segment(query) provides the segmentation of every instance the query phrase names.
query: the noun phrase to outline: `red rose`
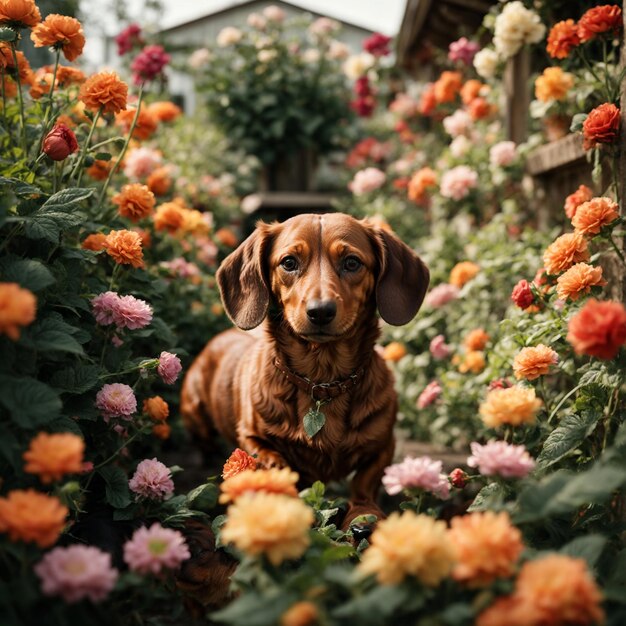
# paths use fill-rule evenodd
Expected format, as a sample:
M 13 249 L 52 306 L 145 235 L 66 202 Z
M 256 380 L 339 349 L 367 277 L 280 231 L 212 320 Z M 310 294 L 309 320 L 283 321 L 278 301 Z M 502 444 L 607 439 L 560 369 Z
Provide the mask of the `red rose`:
M 78 144 L 74 132 L 64 124 L 58 123 L 51 130 L 44 139 L 42 148 L 43 152 L 53 160 L 57 161 L 61 161 L 65 159 L 71 154 L 78 150 Z
M 609 32 L 616 33 L 622 28 L 622 12 L 620 7 L 616 5 L 601 5 L 589 9 L 580 19 L 578 23 L 578 35 L 582 43 L 593 39 L 597 36 Z
M 584 149 L 588 150 L 594 147 L 598 144 L 610 144 L 615 142 L 618 136 L 620 124 L 620 109 L 612 103 L 606 103 L 597 107 L 590 112 L 583 124 Z
M 363 49 L 367 52 L 375 56 L 385 56 L 390 54 L 389 43 L 391 42 L 391 38 L 383 35 L 380 33 L 375 33 L 363 41 Z
M 613 359 L 617 354 L 620 348 L 626 341 L 626 310 L 621 303 L 608 301 L 601 302 L 591 298 L 577 314 L 570 319 L 567 338 L 577 354 L 584 354 L 604 359 Z
M 461 468 L 455 468 L 449 475 L 449 479 L 452 485 L 457 488 L 463 488 L 467 483 L 467 474 Z
M 535 296 L 532 291 L 530 283 L 527 280 L 523 279 L 517 283 L 512 292 L 511 299 L 519 308 L 524 309 L 528 308 L 534 301 Z
M 351 106 L 354 111 L 361 117 L 370 117 L 375 109 L 375 102 L 374 98 L 370 96 L 361 97 L 356 100 L 351 102 Z

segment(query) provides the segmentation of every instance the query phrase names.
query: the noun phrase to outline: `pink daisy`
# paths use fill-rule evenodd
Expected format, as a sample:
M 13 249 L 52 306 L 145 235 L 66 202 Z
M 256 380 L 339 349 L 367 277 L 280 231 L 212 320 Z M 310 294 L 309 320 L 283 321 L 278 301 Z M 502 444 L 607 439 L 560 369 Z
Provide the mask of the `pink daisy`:
M 497 475 L 506 478 L 521 478 L 526 476 L 535 468 L 535 463 L 523 445 L 513 445 L 503 441 L 490 440 L 485 446 L 473 441 L 470 445 L 472 454 L 467 461 L 467 465 L 471 467 L 477 467 L 480 473 L 487 476 Z
M 140 329 L 146 327 L 152 321 L 152 309 L 146 302 L 131 295 L 119 297 L 116 308 L 113 313 L 113 320 L 118 329 L 128 328 L 130 330 Z
M 174 384 L 176 381 L 182 369 L 182 365 L 180 359 L 174 354 L 164 351 L 159 355 L 159 364 L 157 368 L 158 373 L 166 384 Z
M 141 497 L 158 501 L 167 499 L 173 494 L 174 488 L 170 470 L 162 463 L 155 458 L 143 460 L 139 463 L 133 476 L 129 482 L 129 488 L 136 494 Z
M 405 489 L 416 488 L 431 492 L 441 499 L 448 499 L 450 487 L 447 476 L 442 473 L 442 462 L 433 460 L 426 456 L 418 458 L 407 457 L 400 463 L 386 467 L 382 482 L 388 494 L 395 495 L 401 492 Z
M 124 544 L 124 560 L 132 571 L 144 574 L 152 573 L 157 575 L 164 569 L 178 569 L 182 562 L 190 557 L 190 552 L 181 533 L 175 530 L 164 528 L 156 521 L 150 528 L 142 527 L 136 530 L 131 539 Z
M 106 421 L 113 417 L 120 417 L 128 420 L 137 410 L 137 400 L 131 387 L 125 384 L 117 383 L 112 384 L 105 384 L 96 395 L 96 406 L 102 413 Z

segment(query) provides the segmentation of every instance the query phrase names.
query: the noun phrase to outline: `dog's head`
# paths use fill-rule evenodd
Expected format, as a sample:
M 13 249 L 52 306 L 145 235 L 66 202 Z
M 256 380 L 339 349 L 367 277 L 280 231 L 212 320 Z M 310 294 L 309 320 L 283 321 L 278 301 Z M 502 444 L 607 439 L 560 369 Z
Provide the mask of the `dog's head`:
M 429 284 L 429 270 L 416 254 L 393 234 L 378 228 L 366 220 L 359 221 L 348 215 L 334 213 L 321 215 L 305 214 L 290 219 L 282 223 L 258 223 L 255 232 L 224 260 L 217 273 L 217 279 L 225 309 L 232 320 L 240 329 L 249 330 L 259 325 L 267 314 L 271 299 L 275 300 L 288 324 L 298 336 L 316 343 L 331 341 L 347 336 L 370 306 L 374 298 L 381 317 L 390 324 L 401 325 L 411 320 L 420 308 Z

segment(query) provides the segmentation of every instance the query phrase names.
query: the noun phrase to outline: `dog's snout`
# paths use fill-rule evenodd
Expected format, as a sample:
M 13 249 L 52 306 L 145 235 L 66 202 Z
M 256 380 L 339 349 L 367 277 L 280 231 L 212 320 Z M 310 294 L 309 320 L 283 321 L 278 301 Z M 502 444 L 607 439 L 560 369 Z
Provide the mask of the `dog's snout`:
M 337 306 L 335 300 L 322 300 L 312 299 L 307 304 L 306 311 L 308 319 L 313 323 L 317 325 L 325 325 L 331 322 L 335 318 L 337 311 Z

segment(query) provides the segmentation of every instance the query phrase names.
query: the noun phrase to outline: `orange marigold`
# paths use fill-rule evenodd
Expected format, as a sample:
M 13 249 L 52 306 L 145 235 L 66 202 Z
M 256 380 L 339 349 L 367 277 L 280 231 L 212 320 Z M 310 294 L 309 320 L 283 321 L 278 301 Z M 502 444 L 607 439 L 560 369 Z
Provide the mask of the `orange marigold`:
M 62 433 L 50 434 L 41 432 L 30 442 L 29 449 L 22 455 L 25 462 L 24 472 L 38 475 L 43 483 L 47 484 L 60 479 L 66 474 L 79 473 L 82 469 L 85 444 L 82 438 L 72 433 Z
M 576 47 L 580 44 L 580 38 L 578 34 L 578 26 L 572 19 L 568 19 L 555 24 L 550 31 L 547 41 L 547 51 L 550 56 L 554 58 L 563 59 L 568 57 L 572 49 Z
M 80 246 L 84 249 L 93 251 L 98 252 L 105 248 L 106 235 L 102 233 L 92 233 L 85 238 Z
M 465 347 L 469 350 L 483 350 L 489 341 L 491 337 L 481 328 L 476 328 L 468 333 L 464 340 Z
M 482 91 L 486 86 L 481 81 L 474 79 L 470 79 L 465 83 L 461 89 L 460 93 L 462 101 L 465 105 L 469 105 L 473 100 L 479 96 Z
M 552 349 L 542 344 L 540 344 L 535 347 L 527 347 L 522 349 L 515 357 L 513 364 L 514 375 L 518 379 L 534 380 L 548 373 L 551 366 L 558 364 L 558 354 Z
M 56 542 L 64 527 L 68 509 L 56 498 L 38 492 L 32 489 L 10 491 L 6 497 L 0 498 L 0 531 L 8 534 L 11 541 L 35 542 L 40 548 L 48 548 Z
M 215 232 L 215 237 L 218 242 L 223 245 L 230 248 L 234 248 L 238 245 L 239 241 L 237 237 L 234 232 L 230 228 L 222 227 Z
M 281 617 L 280 622 L 280 626 L 313 626 L 318 624 L 318 610 L 315 604 L 309 601 L 300 601 L 292 605 Z
M 398 342 L 392 342 L 385 346 L 382 355 L 384 359 L 389 361 L 396 362 L 403 358 L 407 353 L 406 347 L 402 343 Z
M 17 70 L 11 47 L 9 44 L 0 41 L 0 69 L 3 69 L 14 78 L 17 73 L 21 83 L 30 85 L 33 81 L 34 75 L 29 62 L 24 53 L 18 50 L 16 51 L 17 65 Z
M 523 545 L 520 531 L 512 525 L 508 513 L 504 512 L 498 513 L 487 511 L 453 517 L 448 535 L 456 551 L 457 563 L 452 572 L 453 578 L 472 587 L 488 585 L 498 578 L 512 575 L 516 564 L 523 549 Z
M 557 279 L 557 284 L 556 288 L 559 299 L 565 300 L 569 298 L 575 302 L 581 295 L 590 293 L 592 287 L 597 286 L 604 287 L 607 283 L 602 276 L 602 268 L 591 266 L 585 263 L 579 263 L 574 265 Z
M 469 104 L 467 108 L 470 115 L 473 120 L 478 120 L 483 119 L 489 116 L 495 109 L 486 99 L 481 97 L 477 97 Z
M 37 299 L 33 293 L 26 289 L 21 288 L 17 283 L 0 283 L 0 334 L 4 334 L 16 342 L 20 336 L 20 327 L 27 326 L 31 324 L 35 319 L 36 315 Z
M 72 17 L 56 14 L 49 14 L 44 21 L 36 25 L 31 32 L 31 39 L 36 47 L 44 47 L 48 46 L 62 50 L 63 54 L 69 61 L 73 61 L 81 55 L 85 44 L 85 38 L 81 23 L 76 19 Z
M 255 470 L 257 467 L 257 462 L 255 458 L 240 448 L 236 448 L 231 454 L 223 466 L 222 475 L 222 479 L 228 479 L 240 473 L 245 470 Z
M 210 229 L 209 223 L 204 219 L 204 214 L 198 210 L 185 208 L 182 209 L 183 215 L 183 222 L 181 226 L 181 231 L 196 235 L 206 235 L 209 233 Z
M 113 160 L 106 161 L 102 160 L 95 160 L 93 163 L 86 171 L 89 176 L 95 180 L 100 181 L 104 181 L 108 177 L 109 173 L 113 166 L 114 162 Z
M 116 73 L 112 72 L 100 72 L 89 77 L 82 85 L 79 92 L 79 100 L 89 109 L 96 111 L 102 109 L 106 113 L 118 113 L 122 110 L 125 110 L 127 105 L 128 85 L 120 79 Z
M 544 70 L 543 74 L 538 77 L 535 82 L 535 95 L 538 100 L 545 102 L 553 100 L 563 100 L 574 84 L 574 78 L 572 74 L 565 72 L 558 66 L 556 67 L 549 67 Z
M 86 75 L 79 69 L 74 67 L 58 65 L 56 81 L 59 87 L 64 87 L 73 84 L 82 84 L 86 79 Z
M 435 171 L 428 167 L 424 167 L 417 171 L 411 178 L 408 185 L 408 197 L 412 202 L 420 203 L 424 201 L 427 189 L 436 186 L 437 182 L 437 177 Z
M 227 503 L 235 501 L 244 493 L 255 492 L 276 493 L 296 497 L 298 493 L 296 486 L 299 475 L 288 468 L 272 469 L 248 469 L 241 471 L 227 479 L 221 485 L 221 494 L 219 499 L 220 503 Z
M 116 263 L 124 265 L 125 264 L 131 265 L 136 268 L 140 268 L 144 267 L 142 244 L 140 235 L 134 231 L 124 230 L 112 230 L 106 237 L 104 244 L 104 248 L 108 255 L 112 257 Z
M 119 214 L 129 219 L 134 222 L 149 216 L 153 211 L 156 201 L 154 195 L 147 186 L 140 183 L 131 183 L 123 186 L 120 192 L 112 198 L 112 202 L 118 205 Z
M 451 271 L 450 276 L 449 283 L 459 288 L 463 287 L 466 283 L 477 275 L 480 269 L 478 265 L 472 262 L 465 261 L 456 264 Z
M 531 424 L 535 421 L 537 412 L 543 403 L 536 397 L 534 389 L 516 385 L 509 388 L 495 389 L 489 392 L 479 408 L 479 412 L 485 425 L 492 428 L 505 424 L 510 424 L 515 426 L 525 423 Z
M 166 440 L 170 437 L 171 433 L 171 428 L 169 424 L 165 423 L 160 423 L 155 425 L 154 425 L 152 429 L 152 433 L 159 439 Z
M 566 215 L 569 219 L 573 218 L 579 206 L 584 203 L 590 201 L 593 197 L 593 191 L 587 185 L 580 185 L 575 192 L 566 197 L 564 208 Z
M 582 42 L 589 41 L 599 35 L 606 33 L 617 33 L 622 27 L 622 11 L 620 7 L 616 5 L 601 5 L 592 8 L 585 12 L 578 22 L 578 34 Z
M 15 97 L 17 94 L 17 85 L 15 81 L 11 78 L 0 71 L 0 79 L 3 81 L 0 84 L 0 89 L 4 90 L 5 99 L 9 99 Z
M 165 400 L 159 395 L 145 399 L 143 403 L 143 410 L 153 421 L 165 421 L 169 415 L 169 406 Z
M 168 193 L 172 185 L 172 180 L 169 172 L 169 168 L 165 167 L 159 167 L 152 172 L 148 177 L 146 183 L 151 192 L 158 196 L 164 195 Z
M 598 197 L 585 202 L 578 207 L 572 221 L 575 231 L 584 235 L 593 235 L 598 234 L 603 227 L 608 225 L 619 218 L 619 208 L 617 203 L 610 198 L 606 197 Z
M 486 365 L 485 357 L 483 351 L 471 350 L 465 353 L 465 355 L 458 368 L 460 373 L 466 373 L 470 372 L 477 374 L 483 371 Z
M 551 275 L 556 275 L 568 269 L 575 263 L 588 261 L 590 256 L 587 243 L 581 234 L 577 233 L 566 233 L 555 240 L 545 251 L 543 257 L 543 262 L 546 272 Z
M 168 101 L 158 101 L 149 105 L 148 110 L 159 122 L 169 122 L 174 120 L 182 114 L 182 109 L 172 102 Z
M 461 88 L 463 81 L 461 73 L 456 71 L 444 71 L 439 78 L 434 84 L 433 89 L 435 101 L 439 104 L 447 102 L 452 102 Z
M 173 234 L 182 227 L 185 220 L 185 211 L 177 202 L 166 202 L 157 207 L 154 217 L 154 226 L 157 231 L 167 230 L 171 234 Z
M 146 107 L 141 107 L 138 114 L 136 123 L 132 133 L 132 139 L 145 140 L 152 136 L 158 126 L 158 120 L 152 113 L 148 111 Z M 128 133 L 137 112 L 136 108 L 118 112 L 115 117 L 116 124 L 122 128 L 124 133 Z
M 33 27 L 41 21 L 41 15 L 39 10 L 35 4 L 34 0 L 0 0 L 0 25 L 15 26 L 19 28 L 24 27 Z

